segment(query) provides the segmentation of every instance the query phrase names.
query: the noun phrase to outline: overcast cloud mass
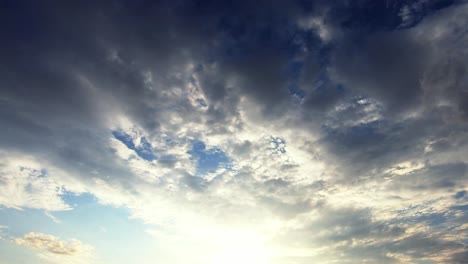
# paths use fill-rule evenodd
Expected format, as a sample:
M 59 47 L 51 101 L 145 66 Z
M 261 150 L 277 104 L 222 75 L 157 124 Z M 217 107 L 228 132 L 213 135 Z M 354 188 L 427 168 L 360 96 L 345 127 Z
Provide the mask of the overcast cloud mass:
M 468 263 L 468 2 L 455 0 L 271 1 L 120 1 L 0 0 L 0 264 L 32 263 L 97 264 L 117 263 L 212 264 L 404 263 Z

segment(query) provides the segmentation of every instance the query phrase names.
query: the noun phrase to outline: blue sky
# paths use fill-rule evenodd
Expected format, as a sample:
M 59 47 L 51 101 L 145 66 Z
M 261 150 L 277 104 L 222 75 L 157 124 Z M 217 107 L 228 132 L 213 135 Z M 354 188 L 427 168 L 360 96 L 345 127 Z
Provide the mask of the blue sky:
M 0 45 L 0 233 L 0 264 L 35 263 L 87 264 L 126 263 L 211 264 L 400 263 L 466 263 L 468 242 L 468 151 L 468 77 L 468 4 L 465 0 L 317 1 L 149 1 L 49 2 L 5 0 L 0 2 L 0 33 L 4 37 Z

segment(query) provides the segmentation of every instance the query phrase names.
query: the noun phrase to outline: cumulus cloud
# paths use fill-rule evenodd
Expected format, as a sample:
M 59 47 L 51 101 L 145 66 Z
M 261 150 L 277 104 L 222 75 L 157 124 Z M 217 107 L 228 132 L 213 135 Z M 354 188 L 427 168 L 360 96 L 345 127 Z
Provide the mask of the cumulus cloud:
M 19 245 L 31 247 L 31 248 L 44 250 L 55 254 L 66 255 L 74 255 L 79 253 L 82 249 L 82 244 L 78 241 L 69 242 L 63 241 L 53 236 L 39 233 L 29 233 L 20 238 L 15 239 L 15 243 Z
M 17 238 L 13 241 L 18 245 L 32 248 L 40 251 L 39 256 L 40 257 L 51 263 L 91 263 L 90 260 L 92 247 L 77 240 L 66 241 L 51 235 L 40 233 L 30 232 L 19 238 Z

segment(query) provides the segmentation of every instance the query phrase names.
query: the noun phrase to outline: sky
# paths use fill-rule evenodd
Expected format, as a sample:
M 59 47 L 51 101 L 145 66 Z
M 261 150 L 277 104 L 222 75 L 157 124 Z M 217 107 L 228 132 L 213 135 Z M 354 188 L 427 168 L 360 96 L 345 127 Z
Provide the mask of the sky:
M 0 0 L 0 245 L 0 264 L 151 264 L 258 264 L 361 263 L 468 264 L 468 2 L 463 0 L 344 0 L 238 1 L 210 0 L 110 1 Z

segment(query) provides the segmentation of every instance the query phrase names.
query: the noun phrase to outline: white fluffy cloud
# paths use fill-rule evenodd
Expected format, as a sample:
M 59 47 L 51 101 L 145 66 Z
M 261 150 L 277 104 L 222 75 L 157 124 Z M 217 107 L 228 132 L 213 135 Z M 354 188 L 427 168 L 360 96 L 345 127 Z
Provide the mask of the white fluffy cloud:
M 70 208 L 60 197 L 64 192 L 63 186 L 58 183 L 48 175 L 48 171 L 35 160 L 33 158 L 21 155 L 13 155 L 4 153 L 0 153 L 0 187 L 2 191 L 0 195 L 0 204 L 5 206 L 19 209 L 24 207 L 29 208 L 42 209 L 50 211 L 68 210 Z
M 14 239 L 14 242 L 18 245 L 32 248 L 40 251 L 37 256 L 51 263 L 78 264 L 88 264 L 92 263 L 92 251 L 93 249 L 90 245 L 84 244 L 80 241 L 74 239 L 66 241 L 54 236 L 40 233 L 31 232 L 26 234 L 22 237 Z

